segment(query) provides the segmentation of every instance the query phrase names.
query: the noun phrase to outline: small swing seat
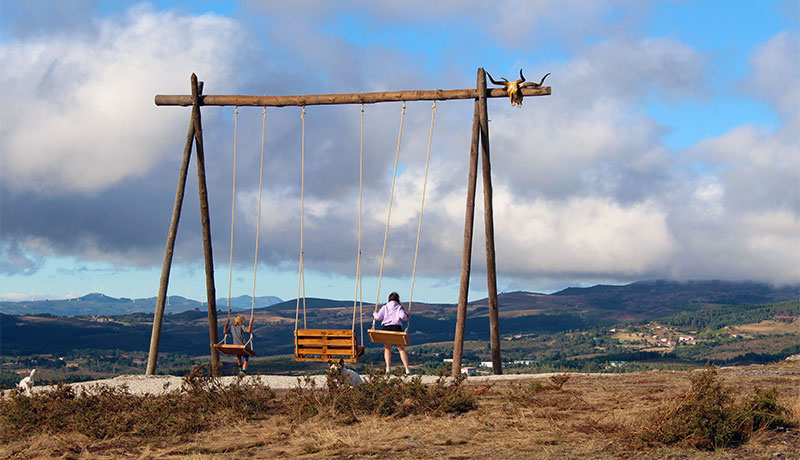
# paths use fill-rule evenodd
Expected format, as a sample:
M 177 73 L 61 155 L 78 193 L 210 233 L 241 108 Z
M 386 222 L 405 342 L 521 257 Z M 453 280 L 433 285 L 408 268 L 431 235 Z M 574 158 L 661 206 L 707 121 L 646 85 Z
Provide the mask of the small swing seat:
M 369 329 L 368 332 L 370 339 L 373 343 L 378 343 L 388 345 L 408 345 L 410 344 L 407 332 L 403 331 L 400 332 L 396 331 Z
M 256 353 L 246 345 L 238 345 L 223 343 L 214 344 L 214 348 L 221 353 L 226 355 L 245 356 L 255 356 Z
M 306 361 L 323 362 L 341 359 L 346 362 L 356 362 L 364 354 L 365 348 L 358 345 L 355 331 L 342 329 L 296 329 L 294 340 L 296 361 Z

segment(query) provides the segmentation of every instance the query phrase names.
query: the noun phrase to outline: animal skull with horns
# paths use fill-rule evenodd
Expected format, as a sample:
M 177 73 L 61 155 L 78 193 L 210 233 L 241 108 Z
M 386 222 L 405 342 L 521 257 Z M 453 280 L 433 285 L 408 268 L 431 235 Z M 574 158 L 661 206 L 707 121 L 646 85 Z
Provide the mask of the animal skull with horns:
M 537 88 L 542 86 L 546 78 L 550 73 L 545 74 L 539 83 L 533 82 L 527 82 L 523 74 L 522 69 L 520 69 L 520 79 L 515 81 L 510 82 L 505 78 L 501 78 L 502 81 L 495 81 L 487 71 L 487 75 L 492 83 L 499 86 L 504 86 L 506 91 L 510 98 L 512 106 L 522 107 L 523 96 L 520 90 L 521 88 L 528 87 Z

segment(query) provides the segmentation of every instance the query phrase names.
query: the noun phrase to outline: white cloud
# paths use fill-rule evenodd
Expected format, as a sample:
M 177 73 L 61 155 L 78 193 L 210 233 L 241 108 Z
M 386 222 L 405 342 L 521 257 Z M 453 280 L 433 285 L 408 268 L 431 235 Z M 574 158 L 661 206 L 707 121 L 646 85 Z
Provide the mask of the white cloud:
M 690 202 L 692 213 L 699 221 L 713 221 L 722 217 L 724 212 L 722 200 L 725 192 L 724 187 L 717 181 L 711 179 L 706 183 L 702 183 L 695 189 Z
M 710 278 L 738 280 L 749 279 L 779 283 L 797 283 L 800 278 L 800 219 L 789 212 L 748 212 L 739 214 L 730 214 L 716 223 L 693 222 L 683 221 L 679 230 L 682 249 L 671 263 L 676 276 L 683 278 Z
M 672 100 L 704 96 L 706 57 L 675 41 L 649 39 L 638 41 L 615 41 L 599 43 L 584 50 L 579 57 L 551 69 L 554 87 L 552 96 L 528 100 L 523 110 L 516 110 L 498 102 L 493 103 L 490 128 L 497 176 L 512 181 L 514 190 L 521 194 L 560 199 L 570 196 L 601 195 L 629 202 L 643 201 L 659 193 L 675 160 L 660 141 L 666 130 L 641 109 L 643 100 L 657 96 Z
M 96 36 L 66 35 L 7 41 L 0 45 L 0 83 L 6 95 L 0 135 L 3 181 L 17 191 L 32 190 L 50 192 L 98 192 L 122 180 L 144 175 L 186 127 L 186 110 L 157 108 L 152 101 L 156 93 L 187 93 L 189 73 L 194 72 L 217 83 L 230 81 L 232 62 L 243 43 L 235 22 L 215 15 L 183 16 L 168 12 L 156 12 L 145 6 L 132 7 L 121 19 L 102 20 Z
M 521 64 L 531 81 L 550 71 L 553 96 L 526 99 L 523 110 L 511 109 L 506 99 L 489 102 L 500 279 L 545 279 L 552 283 L 656 277 L 797 280 L 800 153 L 796 35 L 782 33 L 764 45 L 752 58 L 754 85 L 787 121 L 776 131 L 746 124 L 680 152 L 669 151 L 661 139 L 669 130 L 647 114 L 643 106 L 652 98 L 667 103 L 707 99 L 711 57 L 678 41 L 659 38 L 638 39 L 608 31 L 634 17 L 640 11 L 624 2 L 510 2 L 504 10 L 481 2 L 409 3 L 404 4 L 349 2 L 375 18 L 369 27 L 399 30 L 422 14 L 429 18 L 455 5 L 473 8 L 464 21 L 479 19 L 477 37 L 493 50 L 513 41 L 505 53 L 541 44 L 530 39 L 558 27 L 565 29 L 553 41 L 577 37 L 574 57 L 529 66 L 522 60 L 502 76 L 513 77 Z M 182 149 L 189 109 L 154 107 L 154 93 L 186 93 L 192 70 L 209 83 L 205 93 L 299 93 L 407 89 L 450 81 L 472 81 L 472 76 L 438 62 L 432 77 L 404 42 L 392 47 L 384 37 L 363 48 L 326 28 L 337 7 L 322 1 L 304 11 L 293 5 L 258 3 L 253 10 L 265 14 L 267 27 L 256 31 L 256 14 L 238 21 L 214 15 L 189 16 L 137 7 L 122 16 L 98 21 L 97 32 L 48 37 L 41 34 L 0 44 L 0 85 L 7 94 L 0 125 L 1 176 L 5 189 L 37 195 L 65 193 L 72 200 L 43 202 L 54 207 L 65 202 L 80 210 L 82 198 L 116 191 L 107 208 L 123 208 L 142 199 L 134 191 L 148 188 L 153 177 L 169 177 L 171 192 L 147 195 L 152 201 L 163 194 L 168 206 L 131 209 L 130 223 L 159 219 L 165 232 L 174 176 L 155 173 Z M 306 149 L 306 268 L 350 276 L 355 262 L 358 170 L 358 107 L 315 107 L 308 110 Z M 447 102 L 439 105 L 423 227 L 419 275 L 451 280 L 460 268 L 471 110 L 470 102 Z M 271 110 L 268 123 L 260 259 L 272 267 L 296 269 L 299 229 L 299 118 L 296 108 Z M 387 275 L 404 276 L 411 269 L 430 119 L 430 104 L 409 104 L 387 253 Z M 364 240 L 365 273 L 377 274 L 396 142 L 399 104 L 381 104 L 366 108 Z M 86 212 L 86 223 L 69 226 L 71 236 L 33 229 L 40 220 L 26 216 L 27 231 L 40 237 L 41 247 L 24 246 L 31 253 L 46 254 L 51 246 L 69 255 L 141 265 L 160 263 L 164 237 L 103 225 L 105 217 Z M 203 111 L 216 250 L 227 260 L 230 195 L 230 110 L 209 108 Z M 251 264 L 256 211 L 261 112 L 255 108 L 250 119 L 241 115 L 235 257 L 239 264 Z M 181 225 L 176 261 L 197 263 L 201 256 L 195 203 Z M 475 229 L 475 259 L 483 256 L 480 184 Z M 605 15 L 622 4 L 624 21 L 606 21 Z M 115 238 L 96 238 L 103 232 L 117 232 Z M 607 38 L 585 41 L 596 33 Z
M 743 85 L 744 90 L 766 100 L 777 108 L 784 117 L 796 117 L 800 108 L 800 64 L 800 36 L 795 32 L 782 32 L 758 49 L 752 60 L 753 74 Z
M 775 209 L 792 210 L 799 214 L 798 201 L 800 194 L 800 139 L 789 133 L 792 129 L 789 125 L 776 132 L 751 126 L 740 126 L 719 137 L 704 140 L 690 150 L 690 156 L 699 160 L 709 169 L 704 175 L 714 177 L 721 182 L 726 191 L 725 206 L 733 213 Z
M 647 202 L 625 207 L 612 201 L 593 197 L 574 198 L 562 201 L 542 200 L 527 201 L 510 195 L 506 189 L 495 189 L 495 217 L 499 260 L 503 260 L 505 271 L 530 276 L 562 275 L 597 276 L 601 275 L 634 276 L 663 270 L 676 247 L 666 223 L 666 213 L 653 204 Z
M 33 293 L 7 292 L 3 293 L 0 293 L 0 301 L 9 301 L 13 302 L 26 301 L 40 300 L 41 299 L 40 295 L 35 297 Z
M 747 124 L 735 127 L 723 135 L 705 139 L 683 152 L 686 164 L 699 165 L 696 173 L 676 176 L 672 191 L 661 198 L 670 209 L 670 228 L 682 247 L 670 264 L 673 275 L 682 278 L 698 278 L 751 279 L 781 283 L 797 283 L 800 279 L 800 139 L 797 135 L 800 124 L 798 113 L 798 57 L 796 35 L 781 33 L 762 46 L 752 61 L 754 77 L 747 81 L 746 85 L 760 88 L 753 97 L 764 97 L 780 111 L 786 121 L 777 129 Z M 773 78 L 777 72 L 782 78 Z

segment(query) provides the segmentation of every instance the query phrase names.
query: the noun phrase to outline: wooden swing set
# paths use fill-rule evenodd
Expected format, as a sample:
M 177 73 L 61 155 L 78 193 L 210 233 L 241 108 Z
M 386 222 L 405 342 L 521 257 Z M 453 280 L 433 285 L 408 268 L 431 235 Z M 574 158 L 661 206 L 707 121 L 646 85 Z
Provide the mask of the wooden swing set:
M 327 361 L 331 359 L 341 359 L 347 362 L 355 362 L 362 356 L 365 350 L 363 343 L 363 304 L 361 292 L 361 266 L 363 175 L 364 115 L 364 104 L 362 104 L 360 122 L 359 175 L 358 242 L 356 277 L 356 289 L 353 306 L 353 320 L 351 330 L 337 329 L 308 329 L 306 318 L 303 239 L 303 216 L 305 149 L 305 106 L 302 111 L 301 160 L 301 201 L 300 264 L 294 338 L 295 361 Z M 380 302 L 380 292 L 390 224 L 393 199 L 396 180 L 406 107 L 405 101 L 402 106 L 400 123 L 385 230 L 378 282 L 378 289 L 375 306 L 376 313 Z M 431 126 L 428 145 L 414 261 L 412 272 L 409 302 L 409 313 L 411 309 L 423 214 L 436 110 L 436 100 L 432 107 Z M 374 318 L 372 326 L 368 331 L 370 339 L 373 343 L 389 344 L 408 344 L 408 325 L 405 331 L 400 332 L 376 330 Z M 356 305 L 362 306 L 361 322 L 361 340 L 359 344 L 355 331 Z M 303 328 L 298 329 L 301 293 L 303 302 Z
M 491 175 L 489 149 L 487 98 L 511 96 L 512 104 L 521 105 L 522 96 L 551 95 L 551 88 L 540 85 L 510 88 L 487 88 L 485 70 L 479 67 L 476 88 L 470 89 L 277 96 L 231 95 L 202 95 L 203 85 L 193 73 L 191 79 L 191 95 L 157 95 L 154 102 L 159 106 L 193 106 L 185 145 L 171 222 L 163 261 L 146 374 L 155 374 L 168 283 L 192 146 L 196 145 L 198 183 L 204 250 L 212 370 L 219 368 L 219 353 L 253 357 L 252 340 L 263 172 L 264 144 L 266 133 L 266 107 L 302 107 L 300 245 L 297 303 L 294 336 L 295 359 L 299 361 L 326 361 L 330 359 L 342 359 L 349 362 L 356 361 L 364 354 L 362 321 L 360 343 L 356 334 L 355 321 L 357 306 L 363 307 L 361 292 L 361 220 L 363 172 L 364 105 L 385 102 L 403 102 L 380 269 L 375 310 L 379 307 L 381 281 L 383 272 L 406 103 L 410 101 L 433 101 L 430 131 L 408 308 L 411 311 L 432 140 L 437 101 L 457 99 L 474 99 L 473 124 L 466 206 L 461 278 L 453 354 L 453 376 L 460 373 L 469 286 L 479 145 L 482 159 L 486 242 L 487 276 L 493 370 L 496 375 L 502 373 L 499 339 L 499 321 L 497 298 Z M 356 275 L 356 294 L 353 306 L 353 321 L 351 329 L 307 329 L 303 249 L 305 162 L 305 122 L 307 105 L 361 104 L 361 145 L 360 149 L 358 249 Z M 228 325 L 231 312 L 231 286 L 232 276 L 238 111 L 238 106 L 259 106 L 264 108 L 262 131 L 261 162 L 252 298 L 249 330 L 251 334 L 248 343 L 235 345 L 227 343 L 227 333 L 222 341 L 218 341 L 216 297 L 211 241 L 200 106 L 234 106 L 234 151 L 228 305 Z M 401 332 L 376 330 L 374 318 L 368 335 L 374 343 L 409 345 L 408 326 Z M 303 308 L 303 328 L 298 327 L 301 296 Z

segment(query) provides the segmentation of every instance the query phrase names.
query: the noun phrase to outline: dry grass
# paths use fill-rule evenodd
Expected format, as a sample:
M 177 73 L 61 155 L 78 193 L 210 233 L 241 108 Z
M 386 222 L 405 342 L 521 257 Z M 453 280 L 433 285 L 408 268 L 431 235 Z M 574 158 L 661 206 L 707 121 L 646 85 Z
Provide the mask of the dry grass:
M 766 320 L 761 322 L 741 325 L 737 325 L 731 328 L 735 330 L 752 334 L 774 335 L 791 333 L 800 334 L 800 318 L 791 322 L 787 322 L 771 320 Z
M 639 333 L 625 332 L 617 332 L 612 334 L 613 338 L 619 341 L 639 341 L 645 339 Z
M 477 409 L 468 412 L 398 415 L 359 414 L 357 422 L 318 415 L 303 421 L 294 421 L 290 411 L 272 411 L 262 419 L 241 423 L 223 423 L 213 429 L 185 438 L 142 439 L 126 435 L 97 439 L 74 433 L 62 433 L 11 440 L 0 447 L 0 458 L 70 458 L 193 459 L 202 460 L 235 458 L 364 459 L 585 459 L 647 458 L 658 459 L 691 459 L 770 458 L 777 452 L 784 458 L 800 458 L 800 428 L 759 431 L 749 442 L 736 447 L 707 451 L 685 446 L 648 445 L 640 440 L 641 429 L 659 408 L 683 397 L 691 390 L 690 372 L 656 372 L 612 375 L 571 375 L 563 382 L 548 379 L 468 384 L 477 398 Z M 748 398 L 756 388 L 776 388 L 778 402 L 791 409 L 796 420 L 800 414 L 800 364 L 785 364 L 719 369 L 719 379 L 738 401 Z M 277 401 L 282 405 L 286 395 L 278 394 Z
M 800 421 L 800 395 L 796 395 L 793 400 L 789 402 L 790 418 L 796 421 Z

